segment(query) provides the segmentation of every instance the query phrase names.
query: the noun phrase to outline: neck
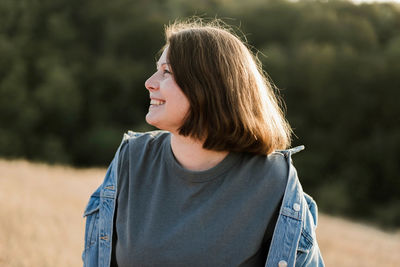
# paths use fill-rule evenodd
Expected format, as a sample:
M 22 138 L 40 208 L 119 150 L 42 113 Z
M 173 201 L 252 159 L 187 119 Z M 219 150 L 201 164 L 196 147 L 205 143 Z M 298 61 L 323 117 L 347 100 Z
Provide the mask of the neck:
M 181 136 L 181 135 L 171 133 L 171 148 L 174 155 L 178 162 L 185 168 L 189 170 L 196 171 L 203 171 L 211 168 L 215 166 L 223 160 L 227 155 L 229 151 L 218 151 L 208 150 L 203 148 L 203 142 L 199 140 L 194 140 L 193 138 Z

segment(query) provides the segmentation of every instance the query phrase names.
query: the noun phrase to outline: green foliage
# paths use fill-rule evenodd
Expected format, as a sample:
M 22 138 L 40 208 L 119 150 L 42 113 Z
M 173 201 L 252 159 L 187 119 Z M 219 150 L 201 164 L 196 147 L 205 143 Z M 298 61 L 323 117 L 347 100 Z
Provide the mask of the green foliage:
M 305 0 L 297 2 L 279 0 L 251 0 L 247 1 L 229 0 L 195 1 L 171 0 L 166 1 L 96 0 L 65 0 L 15 1 L 0 1 L 0 155 L 4 157 L 23 157 L 34 160 L 67 163 L 80 166 L 108 164 L 124 133 L 127 129 L 144 130 L 152 129 L 143 122 L 149 98 L 143 83 L 153 71 L 157 53 L 164 43 L 163 25 L 175 19 L 193 15 L 222 18 L 236 30 L 241 38 L 260 51 L 258 55 L 270 77 L 281 91 L 281 95 L 287 104 L 287 116 L 297 136 L 292 145 L 305 144 L 307 150 L 294 158 L 305 190 L 314 195 L 323 211 L 372 220 L 386 226 L 400 226 L 400 179 L 396 178 L 400 171 L 400 107 L 400 7 L 393 4 L 365 4 L 357 5 L 342 0 L 326 1 Z

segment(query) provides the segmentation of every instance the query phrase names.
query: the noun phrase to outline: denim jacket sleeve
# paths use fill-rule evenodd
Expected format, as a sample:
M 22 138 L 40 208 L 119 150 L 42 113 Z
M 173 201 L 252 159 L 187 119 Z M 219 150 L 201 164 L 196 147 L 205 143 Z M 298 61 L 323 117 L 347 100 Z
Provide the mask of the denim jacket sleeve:
M 91 196 L 85 209 L 84 216 L 86 219 L 84 245 L 84 249 L 82 255 L 83 267 L 102 266 L 109 266 L 110 256 L 111 256 L 112 220 L 113 213 L 115 205 L 115 195 L 116 189 L 113 183 L 113 179 L 116 166 L 116 158 L 114 158 L 108 169 L 103 182 Z
M 123 144 L 129 139 L 130 135 L 125 134 L 121 143 L 115 155 L 108 168 L 103 182 L 91 196 L 87 205 L 83 216 L 86 217 L 86 221 L 84 241 L 84 249 L 82 255 L 83 265 L 84 267 L 105 266 L 110 266 L 113 228 L 113 217 L 115 209 L 117 186 L 117 169 L 119 158 L 119 152 Z
M 103 182 L 91 196 L 84 212 L 84 217 L 86 217 L 86 221 L 84 243 L 84 249 L 82 254 L 83 266 L 86 267 L 106 267 L 110 266 L 111 258 L 113 226 L 113 220 L 117 191 L 118 162 L 121 148 L 130 138 L 142 135 L 141 133 L 135 133 L 130 131 L 124 135 L 122 141 L 116 152 L 114 157 L 109 166 Z
M 297 172 L 292 163 L 291 155 L 303 149 L 305 147 L 298 147 L 288 150 L 280 151 L 284 156 L 287 162 L 289 168 L 287 185 L 280 210 L 280 213 L 275 228 L 265 267 L 279 267 L 292 266 L 299 267 L 303 266 L 316 267 L 325 266 L 318 246 L 315 231 L 317 224 L 317 206 L 314 200 L 304 192 L 298 179 Z
M 317 206 L 314 200 L 308 195 L 304 192 L 304 198 L 307 205 L 303 219 L 304 221 L 302 229 L 302 236 L 301 236 L 298 248 L 298 252 L 296 256 L 296 262 L 295 266 L 324 266 L 324 264 L 318 244 L 315 232 L 317 225 Z M 304 246 L 304 243 L 309 244 Z M 306 239 L 309 242 L 305 242 Z

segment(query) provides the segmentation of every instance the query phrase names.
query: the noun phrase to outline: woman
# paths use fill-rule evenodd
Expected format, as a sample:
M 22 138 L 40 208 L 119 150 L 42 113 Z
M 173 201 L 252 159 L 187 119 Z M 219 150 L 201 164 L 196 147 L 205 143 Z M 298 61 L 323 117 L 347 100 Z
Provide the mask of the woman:
M 85 212 L 86 219 L 85 247 L 82 257 L 86 266 L 323 266 L 315 234 L 317 215 L 315 202 L 302 191 L 296 172 L 291 163 L 291 155 L 302 148 L 289 149 L 291 129 L 284 117 L 270 84 L 264 76 L 260 64 L 245 45 L 233 34 L 216 24 L 189 23 L 176 23 L 166 28 L 166 44 L 157 63 L 157 70 L 145 83 L 151 101 L 146 122 L 162 130 L 145 133 L 130 133 L 125 136 L 107 172 L 104 182 L 91 196 Z

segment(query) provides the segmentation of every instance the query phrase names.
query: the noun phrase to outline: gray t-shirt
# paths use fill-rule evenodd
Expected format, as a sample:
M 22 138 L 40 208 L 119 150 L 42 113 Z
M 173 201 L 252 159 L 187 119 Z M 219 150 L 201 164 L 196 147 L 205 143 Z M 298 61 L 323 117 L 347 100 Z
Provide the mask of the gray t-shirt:
M 190 171 L 181 166 L 174 157 L 170 145 L 170 132 L 155 131 L 129 140 L 121 149 L 120 155 L 116 214 L 114 219 L 112 266 L 182 266 L 264 266 L 273 232 L 277 215 L 287 182 L 287 165 L 282 155 L 274 152 L 269 157 L 245 153 L 229 153 L 216 167 L 203 171 Z

